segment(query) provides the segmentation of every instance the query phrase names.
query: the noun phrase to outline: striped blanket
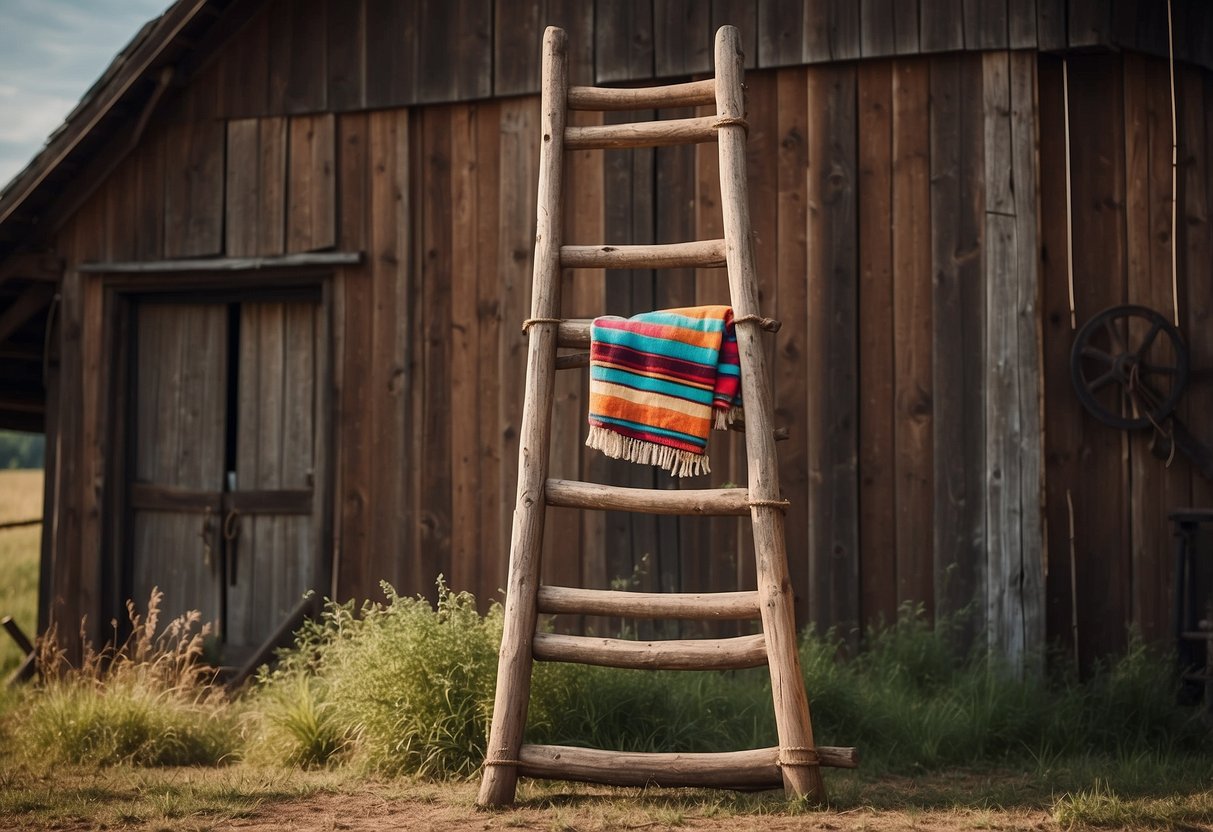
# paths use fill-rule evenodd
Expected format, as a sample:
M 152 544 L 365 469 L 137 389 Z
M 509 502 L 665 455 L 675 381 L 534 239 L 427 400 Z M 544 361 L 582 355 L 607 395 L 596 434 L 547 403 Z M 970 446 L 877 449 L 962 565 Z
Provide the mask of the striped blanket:
M 725 429 L 740 413 L 740 380 L 738 351 L 730 306 L 706 306 L 645 312 L 628 319 L 608 315 L 594 320 L 591 327 L 589 435 L 585 444 L 614 458 L 658 466 L 677 476 L 693 476 L 710 472 L 706 448 L 710 429 Z

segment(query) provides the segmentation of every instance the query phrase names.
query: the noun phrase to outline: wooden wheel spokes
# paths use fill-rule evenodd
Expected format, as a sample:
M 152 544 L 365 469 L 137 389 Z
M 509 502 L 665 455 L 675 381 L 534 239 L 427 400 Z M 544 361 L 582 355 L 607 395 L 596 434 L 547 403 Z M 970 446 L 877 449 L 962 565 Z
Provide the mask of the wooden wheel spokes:
M 1160 425 L 1173 411 L 1184 391 L 1188 378 L 1188 353 L 1178 331 L 1161 314 L 1145 307 L 1129 305 L 1109 308 L 1089 320 L 1078 332 L 1071 353 L 1071 374 L 1077 395 L 1087 410 L 1101 422 L 1122 429 L 1136 429 Z

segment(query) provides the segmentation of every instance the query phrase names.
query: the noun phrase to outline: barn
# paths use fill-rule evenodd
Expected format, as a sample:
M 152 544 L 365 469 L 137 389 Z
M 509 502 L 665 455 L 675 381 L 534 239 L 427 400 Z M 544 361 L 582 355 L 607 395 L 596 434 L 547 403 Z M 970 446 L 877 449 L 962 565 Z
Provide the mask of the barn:
M 764 311 L 785 324 L 770 342 L 789 542 L 799 622 L 837 629 L 853 645 L 866 625 L 916 605 L 928 616 L 960 615 L 966 636 L 1019 663 L 1055 644 L 1084 663 L 1124 648 L 1130 624 L 1154 642 L 1171 640 L 1178 595 L 1170 510 L 1213 505 L 1213 485 L 1182 452 L 1167 465 L 1150 452 L 1156 430 L 1123 431 L 1100 422 L 1077 399 L 1069 362 L 1076 329 L 1108 307 L 1136 303 L 1176 319 L 1194 372 L 1174 412 L 1212 442 L 1213 392 L 1199 374 L 1213 367 L 1213 8 L 1200 0 L 1173 0 L 1174 42 L 1168 39 L 1168 3 L 1157 0 L 443 0 L 179 0 L 136 35 L 0 200 L 0 426 L 46 431 L 48 449 L 39 626 L 101 639 L 127 600 L 162 588 L 168 613 L 197 608 L 219 626 L 225 663 L 255 655 L 310 591 L 340 599 L 378 597 L 382 579 L 404 593 L 433 593 L 436 575 L 488 602 L 504 587 L 521 407 L 538 155 L 539 37 L 549 23 L 569 30 L 573 84 L 691 80 L 710 72 L 712 32 L 724 22 L 738 26 L 746 43 L 751 198 Z M 546 582 L 653 590 L 721 590 L 753 584 L 747 521 L 552 512 L 545 537 Z M 568 242 L 661 243 L 719 236 L 716 154 L 712 147 L 574 153 L 567 164 L 579 186 L 564 219 Z M 713 439 L 714 474 L 684 484 L 584 449 L 585 372 L 560 373 L 552 475 L 647 487 L 701 487 L 745 480 L 744 446 L 734 435 Z M 578 270 L 564 276 L 568 318 L 719 301 L 726 290 L 721 269 L 667 272 Z M 1172 107 L 1179 158 L 1172 190 Z

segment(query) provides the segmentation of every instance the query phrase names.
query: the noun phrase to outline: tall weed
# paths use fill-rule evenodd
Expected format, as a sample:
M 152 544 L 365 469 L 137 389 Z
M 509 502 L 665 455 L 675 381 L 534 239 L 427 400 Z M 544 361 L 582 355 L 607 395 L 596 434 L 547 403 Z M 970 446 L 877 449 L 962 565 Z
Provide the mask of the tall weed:
M 230 760 L 239 749 L 238 714 L 213 683 L 214 670 L 200 660 L 209 629 L 194 611 L 174 620 L 158 631 L 162 593 L 153 589 L 146 617 L 139 616 L 133 604 L 127 603 L 133 633 L 120 645 L 114 639 L 99 651 L 88 648 L 79 667 L 69 665 L 52 632 L 39 643 L 39 668 L 45 682 L 6 713 L 8 729 L 16 743 L 44 763 L 166 765 L 215 764 Z

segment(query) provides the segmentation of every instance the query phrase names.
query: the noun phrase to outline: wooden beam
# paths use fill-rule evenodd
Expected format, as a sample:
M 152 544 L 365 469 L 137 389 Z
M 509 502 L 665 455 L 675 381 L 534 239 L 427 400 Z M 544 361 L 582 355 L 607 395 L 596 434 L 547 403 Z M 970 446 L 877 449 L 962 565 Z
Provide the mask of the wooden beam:
M 359 265 L 363 258 L 363 252 L 313 252 L 278 256 L 258 257 L 187 258 L 153 261 L 103 262 L 84 263 L 76 268 L 83 273 L 137 274 L 158 273 L 186 273 L 250 271 L 296 267 L 335 266 Z
M 58 282 L 61 278 L 63 270 L 63 260 L 54 255 L 43 253 L 23 253 L 9 256 L 0 260 L 0 286 L 12 279 L 22 279 L 43 282 Z
M 6 340 L 23 325 L 50 303 L 55 294 L 55 287 L 42 283 L 38 283 L 31 286 L 0 314 L 0 344 Z

